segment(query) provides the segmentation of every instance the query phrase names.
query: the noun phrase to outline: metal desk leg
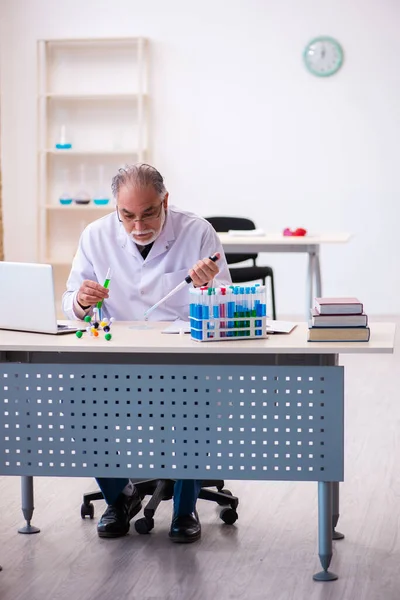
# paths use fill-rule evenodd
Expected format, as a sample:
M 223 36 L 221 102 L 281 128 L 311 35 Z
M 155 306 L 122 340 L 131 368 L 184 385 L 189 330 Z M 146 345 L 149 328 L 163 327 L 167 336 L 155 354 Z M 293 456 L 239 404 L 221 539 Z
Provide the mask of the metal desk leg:
M 314 264 L 315 277 L 316 291 L 316 297 L 322 297 L 322 291 L 321 272 L 320 263 L 319 250 L 319 246 L 318 249 L 315 255 Z
M 339 577 L 328 570 L 332 556 L 332 482 L 318 482 L 318 527 L 319 549 L 319 556 L 323 571 L 313 575 L 314 581 L 330 581 L 335 580 Z
M 315 251 L 311 250 L 308 253 L 308 260 L 307 281 L 306 304 L 306 321 L 310 320 L 310 308 L 312 308 L 314 296 L 313 295 L 313 290 L 315 275 L 315 268 L 316 256 Z
M 21 476 L 21 481 L 22 512 L 26 521 L 26 525 L 18 530 L 19 533 L 27 534 L 31 534 L 40 532 L 40 529 L 31 525 L 31 520 L 33 515 L 34 507 L 33 480 L 33 476 Z
M 339 518 L 340 513 L 339 512 L 339 482 L 332 482 L 333 490 L 333 499 L 332 522 L 332 540 L 339 540 L 345 538 L 344 534 L 340 532 L 335 529 L 337 525 Z

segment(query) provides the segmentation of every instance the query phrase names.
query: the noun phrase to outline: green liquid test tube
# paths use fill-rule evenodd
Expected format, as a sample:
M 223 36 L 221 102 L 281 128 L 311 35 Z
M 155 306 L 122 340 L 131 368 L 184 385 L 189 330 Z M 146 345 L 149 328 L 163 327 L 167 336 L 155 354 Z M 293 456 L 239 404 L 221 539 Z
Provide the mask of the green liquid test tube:
M 103 287 L 108 288 L 110 283 L 111 277 L 111 268 L 109 268 L 106 275 L 105 281 L 103 285 Z M 97 308 L 100 310 L 103 304 L 103 300 L 102 300 L 97 303 Z

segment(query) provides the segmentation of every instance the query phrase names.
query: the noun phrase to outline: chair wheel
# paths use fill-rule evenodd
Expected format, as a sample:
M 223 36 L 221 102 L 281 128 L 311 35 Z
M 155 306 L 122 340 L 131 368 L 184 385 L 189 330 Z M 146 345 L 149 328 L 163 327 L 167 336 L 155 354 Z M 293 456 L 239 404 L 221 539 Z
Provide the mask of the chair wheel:
M 150 518 L 152 519 L 141 518 L 136 521 L 134 525 L 135 527 L 136 532 L 140 534 L 148 534 L 154 527 L 154 519 Z
M 81 508 L 81 518 L 84 519 L 85 519 L 86 516 L 89 516 L 90 520 L 94 518 L 94 506 L 92 503 L 86 504 L 82 503 Z
M 230 508 L 226 508 L 222 509 L 220 513 L 220 517 L 223 522 L 229 525 L 231 525 L 235 523 L 238 518 L 238 514 L 235 509 Z

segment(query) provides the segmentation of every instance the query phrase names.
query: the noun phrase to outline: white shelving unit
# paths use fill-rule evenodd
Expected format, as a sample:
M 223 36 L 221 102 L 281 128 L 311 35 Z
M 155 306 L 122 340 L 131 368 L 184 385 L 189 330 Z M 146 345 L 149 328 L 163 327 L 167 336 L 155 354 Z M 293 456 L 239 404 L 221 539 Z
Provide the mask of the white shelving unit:
M 143 38 L 42 40 L 38 44 L 38 188 L 37 199 L 39 222 L 37 257 L 39 261 L 52 264 L 55 268 L 57 299 L 64 288 L 67 271 L 71 264 L 82 229 L 90 222 L 113 210 L 110 185 L 112 177 L 120 166 L 129 163 L 149 161 L 148 74 L 148 42 Z M 79 205 L 75 203 L 83 188 L 90 198 L 89 204 Z M 94 205 L 94 197 L 110 199 L 108 205 Z M 73 198 L 72 204 L 61 205 L 60 199 L 62 195 Z M 61 142 L 68 142 L 72 146 L 66 150 L 55 148 Z

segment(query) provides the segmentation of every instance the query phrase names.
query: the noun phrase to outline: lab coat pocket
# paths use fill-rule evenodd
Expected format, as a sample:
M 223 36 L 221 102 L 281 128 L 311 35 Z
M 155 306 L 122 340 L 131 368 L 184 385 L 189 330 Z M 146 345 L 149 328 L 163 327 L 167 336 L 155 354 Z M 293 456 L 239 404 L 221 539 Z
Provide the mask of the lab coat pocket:
M 183 282 L 185 278 L 188 274 L 188 269 L 182 269 L 171 273 L 167 273 L 163 275 L 163 295 L 166 295 L 179 284 Z M 190 299 L 189 296 L 189 288 L 191 284 L 186 284 L 185 287 L 177 292 L 166 301 L 166 305 L 172 308 L 176 308 L 185 306 L 188 307 Z

